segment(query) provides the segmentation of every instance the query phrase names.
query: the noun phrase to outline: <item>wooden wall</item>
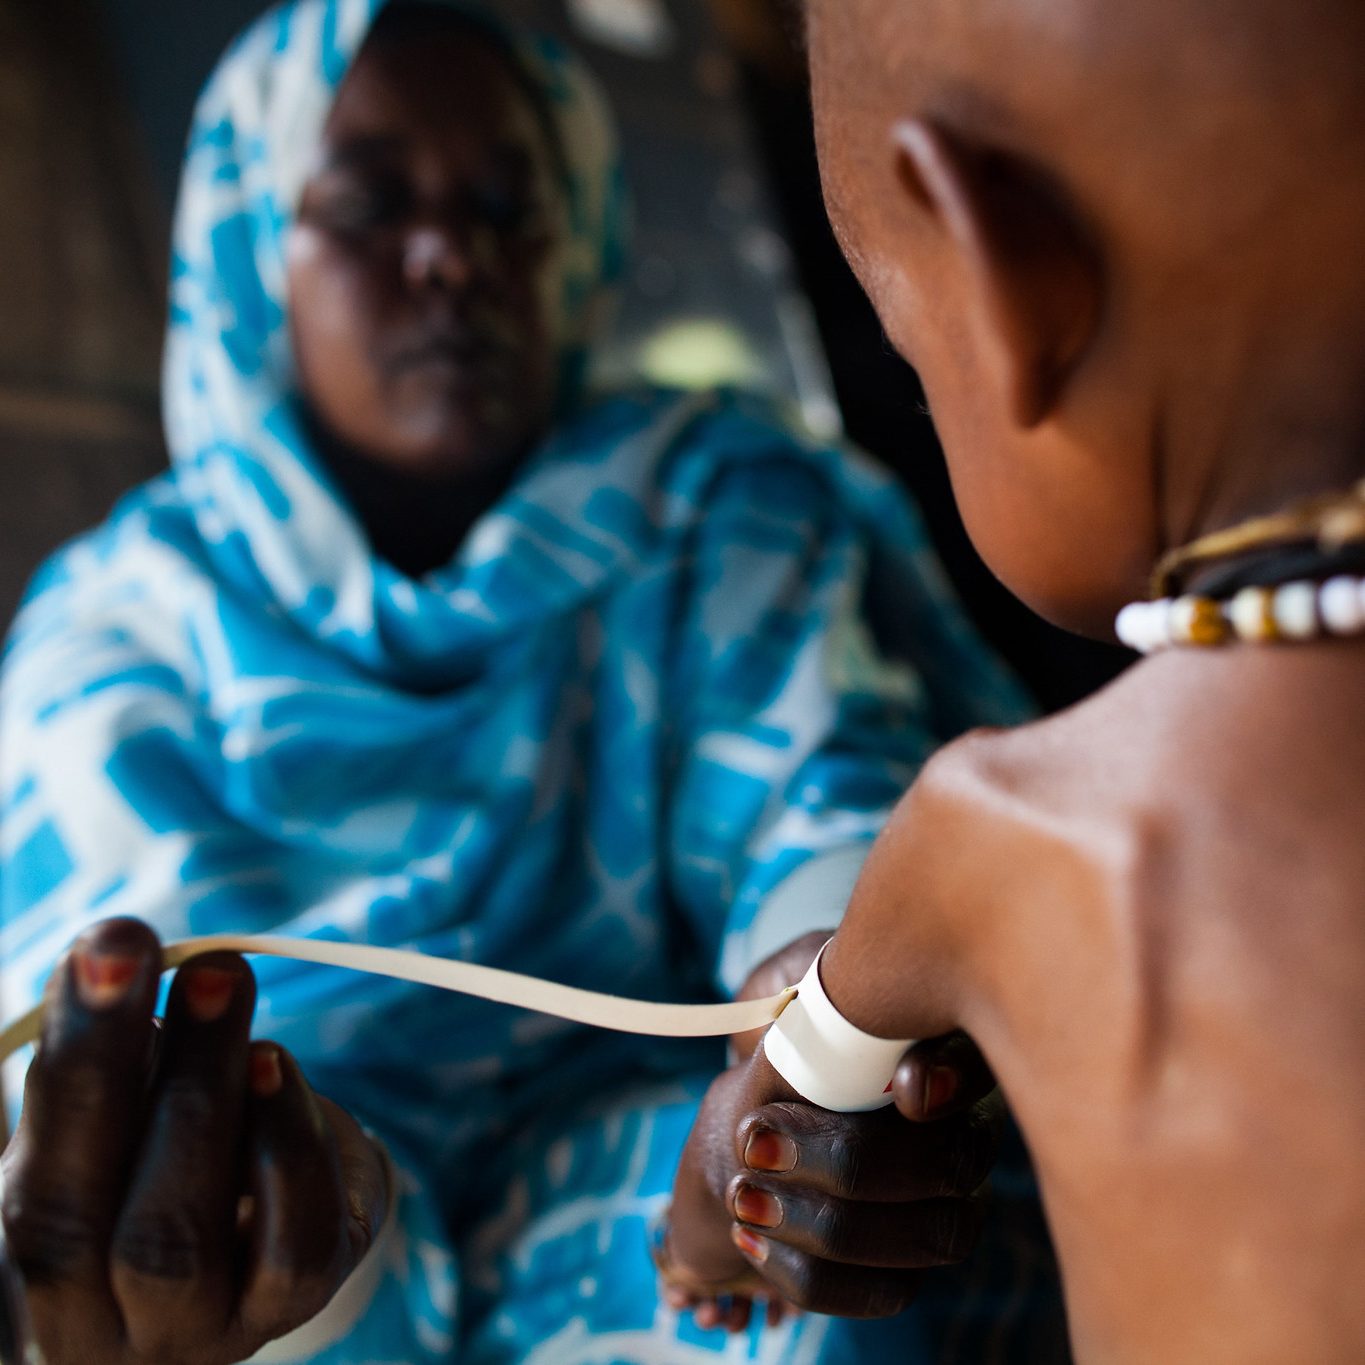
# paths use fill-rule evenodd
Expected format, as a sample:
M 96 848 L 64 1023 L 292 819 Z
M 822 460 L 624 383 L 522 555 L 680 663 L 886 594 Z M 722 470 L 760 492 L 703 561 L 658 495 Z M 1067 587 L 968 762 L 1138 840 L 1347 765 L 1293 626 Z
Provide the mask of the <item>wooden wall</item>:
M 24 583 L 42 557 L 63 540 L 99 520 L 118 494 L 163 464 L 157 416 L 157 387 L 162 320 L 160 232 L 126 113 L 103 66 L 100 42 L 84 0 L 0 0 L 0 272 L 0 629 L 8 619 Z

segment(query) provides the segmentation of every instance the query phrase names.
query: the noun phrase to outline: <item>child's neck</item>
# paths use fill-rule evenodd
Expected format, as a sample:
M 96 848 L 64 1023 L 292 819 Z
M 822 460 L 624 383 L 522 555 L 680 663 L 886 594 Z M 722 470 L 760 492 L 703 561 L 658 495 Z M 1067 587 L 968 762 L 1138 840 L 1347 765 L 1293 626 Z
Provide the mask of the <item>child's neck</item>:
M 1340 417 L 1295 415 L 1315 410 L 1307 400 L 1298 404 L 1239 404 L 1231 414 L 1226 411 L 1187 425 L 1186 435 L 1162 454 L 1159 465 L 1164 484 L 1166 545 L 1176 546 L 1255 518 L 1270 516 L 1305 498 L 1353 488 L 1365 475 L 1365 384 L 1359 385 L 1359 394 L 1342 404 Z M 1332 405 L 1323 401 L 1315 411 L 1328 414 Z

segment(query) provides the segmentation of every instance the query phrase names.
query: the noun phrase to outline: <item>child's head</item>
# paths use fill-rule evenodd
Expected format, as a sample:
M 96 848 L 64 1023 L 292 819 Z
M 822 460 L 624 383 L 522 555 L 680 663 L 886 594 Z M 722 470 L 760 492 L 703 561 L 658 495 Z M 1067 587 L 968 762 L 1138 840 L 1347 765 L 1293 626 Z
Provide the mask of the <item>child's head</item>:
M 1365 3 L 1346 0 L 808 0 L 817 130 L 831 218 L 893 341 L 922 374 L 970 532 L 1000 577 L 1039 610 L 1072 627 L 1103 632 L 1118 604 L 1140 591 L 1160 550 L 1328 480 L 1358 476 L 1365 405 Z

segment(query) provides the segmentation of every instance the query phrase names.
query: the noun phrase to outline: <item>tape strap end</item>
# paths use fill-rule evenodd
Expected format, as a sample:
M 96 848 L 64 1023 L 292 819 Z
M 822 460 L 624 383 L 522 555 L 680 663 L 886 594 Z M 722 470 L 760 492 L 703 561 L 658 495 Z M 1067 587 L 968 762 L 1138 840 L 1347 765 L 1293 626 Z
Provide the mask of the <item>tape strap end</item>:
M 847 1020 L 828 997 L 820 978 L 823 947 L 790 1001 L 764 1036 L 763 1048 L 768 1061 L 789 1085 L 808 1101 L 824 1109 L 844 1113 L 869 1112 L 892 1104 L 892 1079 L 902 1055 L 914 1040 L 888 1040 L 866 1033 Z

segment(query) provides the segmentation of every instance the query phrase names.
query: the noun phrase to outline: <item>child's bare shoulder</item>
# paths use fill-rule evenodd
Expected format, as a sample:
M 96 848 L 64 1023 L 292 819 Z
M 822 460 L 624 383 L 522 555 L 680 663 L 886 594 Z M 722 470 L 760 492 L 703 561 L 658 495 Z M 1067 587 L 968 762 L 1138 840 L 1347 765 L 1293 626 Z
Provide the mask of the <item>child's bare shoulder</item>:
M 1344 1308 L 1339 1286 L 1365 1273 L 1359 1228 L 1365 1216 L 1365 1085 L 1358 1062 L 1365 1049 L 1365 842 L 1359 835 L 1365 792 L 1365 652 L 1347 646 L 1158 657 L 1075 710 L 1021 730 L 975 736 L 930 768 L 925 800 L 943 811 L 974 810 L 974 850 L 959 850 L 957 892 L 974 908 L 962 1013 L 995 1067 L 1031 1141 L 1066 1262 L 1076 1340 L 1097 1360 L 1348 1361 L 1365 1333 L 1365 1309 Z M 1123 1276 L 1112 1276 L 1114 1247 L 1124 1247 Z M 1178 1234 L 1159 1210 L 1181 1210 Z
M 1187 995 L 1192 1005 L 1215 979 L 1224 1005 L 1263 1017 L 1282 1004 L 1307 1031 L 1344 1010 L 1328 988 L 1305 1000 L 1304 979 L 1339 983 L 1350 973 L 1365 1000 L 1365 924 L 1357 890 L 1365 881 L 1365 843 L 1359 826 L 1365 798 L 1365 652 L 1348 645 L 1171 655 L 1144 662 L 1091 700 L 1057 716 L 1016 730 L 978 733 L 944 750 L 928 767 L 916 799 L 947 868 L 951 859 L 958 900 L 941 913 L 963 915 L 973 975 L 1006 1000 L 1033 990 L 1039 972 L 1075 993 L 1059 1009 L 1103 1004 L 1103 1027 L 1130 1030 L 1126 1046 L 1151 1051 L 1167 1036 L 1157 1024 Z M 965 850 L 953 840 L 955 828 L 973 845 Z
M 1365 809 L 1365 649 L 1341 645 L 1314 647 L 1169 654 L 1146 661 L 1085 702 L 1046 720 L 1010 731 L 980 732 L 943 751 L 926 772 L 927 787 L 994 817 L 996 821 L 1062 847 L 1085 843 L 1135 874 L 1165 866 L 1163 881 L 1179 871 L 1169 860 L 1195 859 L 1189 870 L 1202 885 L 1226 853 L 1228 865 L 1266 873 L 1277 866 L 1302 876 L 1295 854 L 1342 844 L 1340 856 L 1365 858 L 1365 841 L 1359 838 L 1359 812 Z

